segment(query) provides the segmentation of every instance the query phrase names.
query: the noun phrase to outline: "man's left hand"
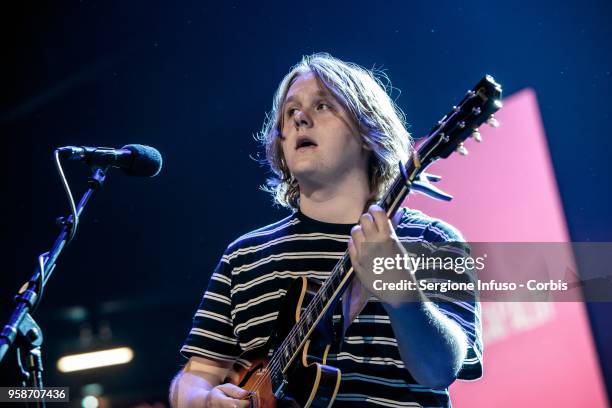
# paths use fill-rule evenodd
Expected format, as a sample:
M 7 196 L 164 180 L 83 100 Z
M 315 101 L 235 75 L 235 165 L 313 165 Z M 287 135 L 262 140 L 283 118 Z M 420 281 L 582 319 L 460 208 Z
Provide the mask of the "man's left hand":
M 374 258 L 396 258 L 399 254 L 402 258 L 406 253 L 395 232 L 395 228 L 401 220 L 404 210 L 400 209 L 390 221 L 384 210 L 376 205 L 371 205 L 367 212 L 361 215 L 359 223 L 352 228 L 348 246 L 351 262 L 362 287 L 362 295 L 373 296 L 386 303 L 396 305 L 403 302 L 417 299 L 417 291 L 392 290 L 388 289 L 378 290 L 374 289 L 374 282 L 379 281 L 376 286 L 380 288 L 383 283 L 395 283 L 404 280 L 415 281 L 413 274 L 405 270 L 390 269 L 378 274 L 373 273 Z M 353 284 L 350 294 L 359 293 Z M 363 304 L 363 299 L 359 302 L 355 299 L 351 299 L 351 304 L 356 303 Z

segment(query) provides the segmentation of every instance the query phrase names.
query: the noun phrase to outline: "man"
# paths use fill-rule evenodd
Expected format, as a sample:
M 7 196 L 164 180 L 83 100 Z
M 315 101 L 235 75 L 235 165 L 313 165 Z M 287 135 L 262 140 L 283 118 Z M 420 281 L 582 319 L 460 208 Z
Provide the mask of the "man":
M 348 247 L 356 277 L 343 299 L 343 339 L 328 355 L 327 363 L 342 370 L 342 381 L 333 406 L 450 406 L 447 388 L 456 378 L 474 379 L 481 375 L 480 309 L 477 302 L 435 302 L 419 290 L 401 292 L 375 291 L 372 287 L 372 266 L 362 244 L 374 245 L 380 257 L 406 253 L 399 241 L 421 241 L 435 243 L 463 240 L 461 235 L 449 225 L 413 210 L 400 211 L 392 222 L 380 207 L 373 205 L 396 175 L 398 161 L 406 161 L 411 149 L 410 137 L 404 126 L 403 116 L 373 74 L 356 65 L 343 62 L 326 54 L 316 54 L 304 58 L 282 81 L 275 96 L 273 108 L 261 133 L 268 161 L 275 177 L 268 181 L 268 189 L 278 203 L 294 210 L 293 214 L 278 222 L 244 235 L 229 245 L 214 273 L 194 320 L 194 325 L 181 351 L 189 360 L 171 385 L 171 402 L 176 407 L 247 407 L 246 392 L 234 385 L 224 382 L 235 362 L 247 367 L 249 363 L 238 358 L 242 353 L 265 344 L 273 329 L 282 298 L 292 280 L 302 276 L 324 280 Z M 415 281 L 415 275 L 404 271 L 394 271 L 408 280 Z

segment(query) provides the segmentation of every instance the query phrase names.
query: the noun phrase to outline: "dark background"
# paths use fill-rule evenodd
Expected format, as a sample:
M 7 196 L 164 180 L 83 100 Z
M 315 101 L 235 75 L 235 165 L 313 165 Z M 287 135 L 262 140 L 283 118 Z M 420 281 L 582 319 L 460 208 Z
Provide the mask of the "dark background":
M 259 131 L 279 80 L 302 55 L 320 51 L 366 66 L 385 69 L 401 93 L 398 103 L 406 113 L 413 136 L 422 136 L 485 72 L 494 75 L 508 95 L 528 86 L 536 90 L 572 241 L 612 241 L 611 141 L 610 130 L 612 3 L 608 1 L 478 2 L 429 2 L 261 3 L 240 1 L 216 2 L 137 2 L 105 1 L 23 2 L 0 8 L 2 55 L 0 125 L 3 146 L 2 171 L 2 260 L 0 274 L 0 319 L 3 326 L 12 308 L 11 296 L 34 268 L 37 254 L 48 249 L 57 234 L 53 219 L 68 212 L 67 201 L 52 162 L 52 149 L 61 145 L 122 146 L 129 143 L 151 144 L 163 152 L 164 168 L 156 179 L 128 178 L 116 170 L 85 211 L 77 238 L 62 255 L 36 316 L 45 333 L 46 384 L 71 386 L 75 402 L 84 384 L 100 383 L 110 400 L 125 405 L 143 401 L 164 401 L 169 381 L 184 361 L 177 353 L 212 269 L 226 245 L 238 235 L 286 215 L 286 211 L 271 207 L 271 198 L 259 190 L 268 172 L 253 159 L 261 150 L 252 137 Z M 54 368 L 60 354 L 114 344 L 129 345 L 136 351 L 132 364 L 64 376 Z M 610 395 L 612 388 L 612 329 L 609 323 L 610 304 L 588 304 L 590 319 Z M 69 163 L 65 167 L 75 195 L 81 195 L 89 172 L 81 164 Z M 16 385 L 13 355 L 0 367 L 1 385 Z M 521 146 L 516 146 L 516 158 L 521 161 Z

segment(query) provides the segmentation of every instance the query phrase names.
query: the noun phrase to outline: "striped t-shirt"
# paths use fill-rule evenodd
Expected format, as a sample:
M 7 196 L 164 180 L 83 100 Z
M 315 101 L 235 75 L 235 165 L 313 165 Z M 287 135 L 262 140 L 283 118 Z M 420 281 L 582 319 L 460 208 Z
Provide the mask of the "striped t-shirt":
M 311 219 L 299 211 L 286 218 L 244 235 L 229 245 L 212 275 L 207 289 L 193 320 L 193 326 L 181 350 L 184 357 L 199 356 L 248 366 L 249 362 L 239 358 L 242 353 L 264 345 L 274 329 L 282 299 L 293 280 L 302 276 L 324 280 L 344 254 L 353 224 L 332 224 Z M 340 347 L 336 346 L 328 355 L 327 364 L 341 369 L 341 385 L 333 406 L 341 407 L 383 406 L 388 407 L 451 407 L 448 390 L 436 390 L 419 385 L 405 368 L 400 356 L 389 317 L 379 301 L 372 297 L 347 330 Z M 458 376 L 462 379 L 476 379 L 482 375 L 482 346 L 479 302 L 471 301 L 441 302 L 431 296 L 442 313 L 460 325 L 469 339 L 468 355 Z M 407 210 L 395 230 L 402 242 L 419 241 L 432 242 L 463 241 L 460 233 L 446 223 L 429 217 L 418 211 Z M 334 321 L 341 317 L 335 314 Z

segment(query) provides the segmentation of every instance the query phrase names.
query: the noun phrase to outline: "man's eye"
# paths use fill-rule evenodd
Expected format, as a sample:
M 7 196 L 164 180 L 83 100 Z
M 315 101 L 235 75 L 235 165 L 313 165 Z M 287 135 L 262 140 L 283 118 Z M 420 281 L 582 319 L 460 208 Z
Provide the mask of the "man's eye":
M 326 110 L 331 108 L 331 106 L 329 104 L 325 103 L 321 103 L 317 106 L 317 110 Z
M 287 108 L 286 115 L 289 117 L 293 116 L 295 112 L 298 109 L 294 108 L 289 108 L 288 110 Z

